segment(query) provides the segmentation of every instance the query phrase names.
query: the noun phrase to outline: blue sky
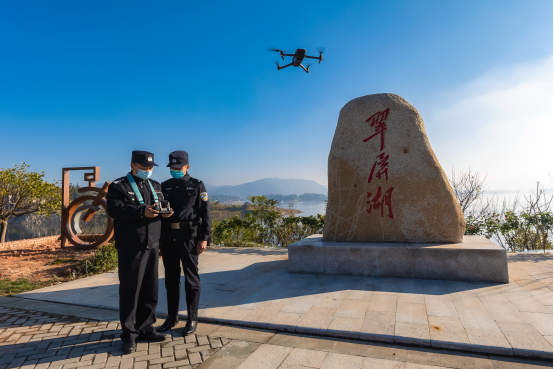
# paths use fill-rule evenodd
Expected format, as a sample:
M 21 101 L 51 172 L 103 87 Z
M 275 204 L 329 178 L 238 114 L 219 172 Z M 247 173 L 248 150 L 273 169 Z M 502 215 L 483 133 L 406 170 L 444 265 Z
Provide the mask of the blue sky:
M 167 179 L 167 155 L 178 148 L 189 151 L 192 175 L 214 185 L 237 184 L 268 177 L 313 179 L 327 186 L 327 159 L 340 108 L 352 98 L 385 91 L 403 96 L 422 113 L 429 139 L 445 171 L 470 168 L 489 174 L 488 186 L 495 189 L 529 189 L 537 179 L 548 182 L 551 162 L 552 122 L 552 1 L 494 1 L 363 1 L 195 2 L 85 1 L 28 1 L 0 2 L 0 168 L 26 161 L 33 170 L 45 171 L 48 179 L 61 179 L 61 167 L 101 165 L 101 180 L 112 180 L 127 173 L 132 149 L 152 150 L 160 165 L 153 178 Z M 279 55 L 265 51 L 271 46 L 291 50 L 301 47 L 315 54 L 315 47 L 326 46 L 326 62 L 314 65 L 308 75 L 296 67 L 278 71 L 273 63 Z

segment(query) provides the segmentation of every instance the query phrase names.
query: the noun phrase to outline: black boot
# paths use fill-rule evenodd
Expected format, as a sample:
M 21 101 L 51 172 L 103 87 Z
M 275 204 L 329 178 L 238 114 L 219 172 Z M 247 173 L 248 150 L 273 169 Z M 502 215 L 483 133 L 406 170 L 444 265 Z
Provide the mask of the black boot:
M 125 355 L 126 354 L 130 354 L 136 351 L 137 347 L 135 342 L 131 339 L 126 339 L 128 340 L 122 340 L 122 344 L 121 348 Z
M 195 332 L 197 327 L 197 321 L 195 320 L 188 320 L 186 325 L 183 331 L 183 336 L 186 336 L 191 334 Z
M 154 330 L 153 332 L 143 333 L 139 334 L 138 340 L 147 340 L 151 342 L 161 342 L 166 340 L 166 335 L 162 333 L 159 333 Z
M 170 331 L 179 321 L 178 317 L 176 318 L 167 318 L 163 324 L 160 327 L 156 328 L 156 331 L 159 332 L 163 332 Z

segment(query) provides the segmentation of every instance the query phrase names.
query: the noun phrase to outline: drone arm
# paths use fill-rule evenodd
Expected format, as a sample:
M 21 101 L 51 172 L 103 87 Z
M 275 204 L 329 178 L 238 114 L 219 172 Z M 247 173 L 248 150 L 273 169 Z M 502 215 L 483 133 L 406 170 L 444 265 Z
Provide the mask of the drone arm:
M 318 59 L 320 59 L 320 57 L 309 56 L 307 55 L 306 54 L 305 58 Z
M 282 54 L 282 56 L 295 56 L 295 54 Z
M 306 73 L 309 73 L 309 66 L 308 68 L 304 67 L 301 63 L 300 65 Z
M 282 66 L 278 66 L 278 70 L 288 67 L 292 65 L 293 65 L 293 63 L 289 63 L 289 64 Z

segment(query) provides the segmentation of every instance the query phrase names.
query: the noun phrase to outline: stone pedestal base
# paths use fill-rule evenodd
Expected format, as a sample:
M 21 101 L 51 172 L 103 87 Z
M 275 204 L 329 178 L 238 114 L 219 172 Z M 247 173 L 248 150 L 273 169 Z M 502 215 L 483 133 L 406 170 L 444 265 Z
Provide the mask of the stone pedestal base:
M 482 236 L 464 236 L 463 243 L 451 244 L 419 243 L 365 243 L 343 242 L 322 242 L 322 235 L 314 235 L 290 245 L 288 251 L 288 272 L 299 273 L 330 274 L 377 277 L 404 278 L 463 281 L 509 283 L 506 250 Z

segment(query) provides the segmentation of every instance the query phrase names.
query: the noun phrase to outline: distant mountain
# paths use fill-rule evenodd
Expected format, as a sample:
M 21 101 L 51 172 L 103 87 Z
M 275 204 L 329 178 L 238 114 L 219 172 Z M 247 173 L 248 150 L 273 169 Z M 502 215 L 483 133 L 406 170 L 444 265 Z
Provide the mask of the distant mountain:
M 271 194 L 282 195 L 289 195 L 294 194 L 301 195 L 306 193 L 323 194 L 327 196 L 328 188 L 312 180 L 296 179 L 267 178 L 251 182 L 233 186 L 228 185 L 224 186 L 212 186 L 206 185 L 208 191 L 210 195 L 222 195 L 237 196 L 244 200 L 249 196 L 254 195 L 267 195 Z

